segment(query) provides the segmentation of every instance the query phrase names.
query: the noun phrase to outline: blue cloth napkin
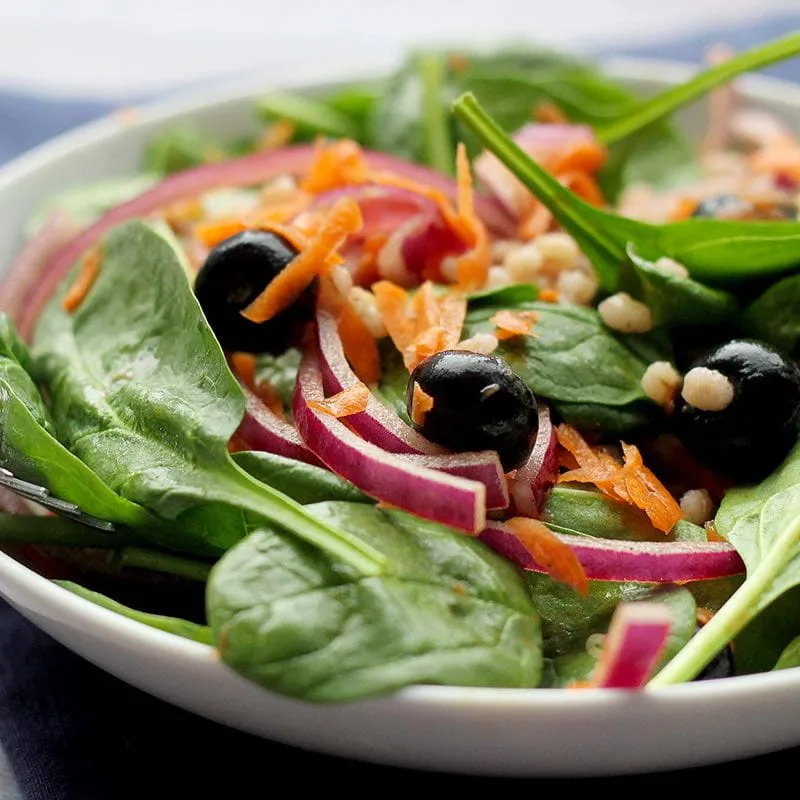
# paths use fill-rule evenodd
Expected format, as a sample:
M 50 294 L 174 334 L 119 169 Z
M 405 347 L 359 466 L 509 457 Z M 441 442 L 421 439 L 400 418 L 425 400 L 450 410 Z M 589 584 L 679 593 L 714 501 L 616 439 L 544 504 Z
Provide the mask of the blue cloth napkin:
M 428 790 L 495 792 L 505 789 L 529 791 L 564 791 L 564 779 L 499 779 L 438 774 L 380 766 L 320 755 L 252 737 L 200 718 L 159 701 L 101 671 L 64 648 L 0 602 L 0 743 L 12 765 L 23 800 L 111 800 L 214 797 L 231 800 L 276 792 L 276 781 L 297 790 L 309 776 L 323 783 L 324 789 L 381 791 L 388 786 L 401 791 Z M 0 163 L 59 133 L 108 112 L 116 104 L 58 101 L 0 91 Z M 696 786 L 696 778 L 710 779 L 711 792 L 748 778 L 794 776 L 800 747 L 733 763 L 659 774 L 593 779 L 590 786 L 639 792 Z M 723 40 L 738 49 L 800 27 L 800 15 L 792 15 L 734 30 L 717 29 L 707 35 L 639 50 L 629 47 L 614 53 L 701 61 L 707 46 Z M 800 64 L 796 61 L 767 70 L 774 75 L 800 81 Z

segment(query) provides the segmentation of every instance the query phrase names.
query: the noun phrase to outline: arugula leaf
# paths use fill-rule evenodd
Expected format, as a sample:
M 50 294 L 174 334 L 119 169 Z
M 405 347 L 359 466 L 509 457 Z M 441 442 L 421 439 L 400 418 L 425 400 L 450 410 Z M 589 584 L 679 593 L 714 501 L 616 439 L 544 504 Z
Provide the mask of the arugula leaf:
M 87 589 L 71 581 L 55 580 L 55 583 L 70 592 L 97 605 L 140 623 L 187 639 L 210 645 L 214 644 L 210 627 L 174 617 L 139 611 L 122 604 L 98 592 Z
M 656 686 L 692 679 L 733 638 L 763 610 L 783 594 L 800 584 L 800 446 L 796 446 L 780 468 L 760 484 L 750 487 L 739 487 L 728 491 L 721 504 L 714 523 L 716 530 L 736 547 L 747 567 L 747 577 L 742 585 L 687 646 L 651 683 Z
M 223 661 L 244 676 L 276 692 L 315 701 L 336 702 L 378 695 L 418 683 L 458 685 L 533 687 L 540 682 L 541 658 L 539 621 L 522 577 L 513 566 L 474 539 L 403 513 L 361 504 L 327 502 L 308 509 L 329 525 L 354 532 L 389 558 L 382 576 L 365 578 L 340 562 L 275 528 L 261 528 L 223 556 L 212 571 L 208 589 L 209 620 Z
M 368 503 L 374 503 L 373 499 L 365 495 L 348 482 L 326 469 L 267 452 L 253 451 L 242 451 L 233 454 L 233 460 L 253 477 L 303 505 L 332 500 Z
M 260 515 L 370 574 L 380 569 L 383 557 L 364 548 L 360 540 L 321 524 L 295 502 L 254 479 L 232 461 L 226 447 L 244 414 L 244 396 L 191 290 L 185 258 L 169 230 L 133 220 L 113 229 L 102 243 L 103 263 L 98 277 L 82 305 L 70 315 L 62 307 L 63 286 L 40 319 L 35 335 L 37 364 L 52 401 L 53 414 L 59 435 L 69 448 L 119 494 L 178 524 L 161 544 L 203 555 L 221 553 L 242 537 L 241 511 Z M 231 516 L 221 524 L 208 525 L 207 504 L 216 503 L 231 508 Z
M 508 168 L 552 213 L 565 230 L 572 235 L 595 267 L 602 287 L 613 292 L 619 284 L 621 266 L 626 260 L 628 247 L 631 243 L 642 258 L 653 259 L 666 255 L 684 265 L 695 279 L 712 284 L 734 283 L 779 274 L 800 266 L 800 223 L 788 221 L 738 221 L 695 218 L 661 225 L 653 225 L 630 219 L 595 207 L 583 201 L 565 187 L 525 153 L 481 107 L 470 92 L 455 100 L 453 111 Z
M 738 303 L 734 296 L 722 290 L 709 288 L 690 278 L 682 277 L 661 269 L 658 265 L 639 256 L 633 245 L 629 244 L 627 250 L 628 260 L 623 265 L 619 288 L 645 303 L 651 311 L 654 326 L 704 326 L 719 325 L 735 319 L 738 311 Z
M 800 315 L 796 312 L 800 305 L 800 275 L 793 275 L 777 282 L 770 287 L 746 308 L 740 320 L 742 328 L 747 334 L 767 342 L 790 353 L 796 354 L 800 340 Z

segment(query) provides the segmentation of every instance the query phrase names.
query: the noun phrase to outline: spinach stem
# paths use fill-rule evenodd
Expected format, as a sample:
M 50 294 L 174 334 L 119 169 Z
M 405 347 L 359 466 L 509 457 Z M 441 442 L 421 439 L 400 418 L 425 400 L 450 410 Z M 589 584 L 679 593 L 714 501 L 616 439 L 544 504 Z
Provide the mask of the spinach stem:
M 228 490 L 242 508 L 267 519 L 295 535 L 346 563 L 364 575 L 377 575 L 382 573 L 386 560 L 381 553 L 355 536 L 330 526 L 311 515 L 303 506 L 277 491 L 253 478 L 233 461 L 231 461 L 237 472 Z
M 568 232 L 580 237 L 585 245 L 589 244 L 601 257 L 592 259 L 601 281 L 606 288 L 614 283 L 616 276 L 609 274 L 606 263 L 622 263 L 626 257 L 625 249 L 611 238 L 583 212 L 583 203 L 520 148 L 496 122 L 488 115 L 470 91 L 461 95 L 452 106 L 453 112 L 480 140 L 554 215 Z
M 648 684 L 648 689 L 689 681 L 695 678 L 700 672 L 763 608 L 763 599 L 767 594 L 771 584 L 795 554 L 800 536 L 800 513 L 792 524 L 788 526 L 752 573 L 722 607 L 690 640 L 683 649 L 654 676 Z
M 454 174 L 454 157 L 455 151 L 449 124 L 449 116 L 446 112 L 443 91 L 445 72 L 445 61 L 440 53 L 423 53 L 418 56 L 417 67 L 421 85 L 421 108 L 424 136 L 423 145 L 426 160 L 429 166 L 443 174 L 450 175 Z
M 640 130 L 655 121 L 668 115 L 679 108 L 699 98 L 712 89 L 727 82 L 742 73 L 762 68 L 783 60 L 800 55 L 800 31 L 750 49 L 724 62 L 706 69 L 685 83 L 672 87 L 641 104 L 632 111 L 611 122 L 599 124 L 595 130 L 598 140 L 607 145 L 618 141 Z
M 5 545 L 34 544 L 38 545 L 114 549 L 122 548 L 128 541 L 128 537 L 122 532 L 111 533 L 101 531 L 63 517 L 32 515 L 20 515 L 0 513 L 0 544 Z
M 212 565 L 197 560 L 135 546 L 130 546 L 121 550 L 118 559 L 119 566 L 140 568 L 170 574 L 203 582 L 207 581 Z

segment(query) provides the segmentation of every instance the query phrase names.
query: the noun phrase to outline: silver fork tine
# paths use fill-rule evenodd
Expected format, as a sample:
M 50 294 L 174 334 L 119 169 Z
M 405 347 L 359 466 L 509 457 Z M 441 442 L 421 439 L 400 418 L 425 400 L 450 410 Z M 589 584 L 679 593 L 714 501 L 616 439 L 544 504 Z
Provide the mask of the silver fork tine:
M 94 528 L 108 532 L 115 532 L 115 526 L 111 522 L 94 517 L 84 512 L 76 505 L 52 496 L 46 487 L 17 478 L 10 470 L 0 467 L 0 484 L 20 496 L 44 506 L 60 515 Z

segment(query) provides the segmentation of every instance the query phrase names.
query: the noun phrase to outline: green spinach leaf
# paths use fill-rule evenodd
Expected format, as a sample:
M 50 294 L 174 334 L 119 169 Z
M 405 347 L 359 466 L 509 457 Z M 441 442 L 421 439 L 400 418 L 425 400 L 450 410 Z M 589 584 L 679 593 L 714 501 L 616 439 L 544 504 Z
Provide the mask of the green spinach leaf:
M 62 307 L 63 286 L 41 318 L 35 334 L 37 367 L 52 399 L 53 415 L 61 440 L 116 492 L 176 524 L 159 544 L 202 555 L 217 555 L 242 538 L 241 511 L 258 514 L 369 573 L 379 570 L 383 559 L 353 537 L 326 526 L 289 498 L 250 477 L 231 460 L 226 447 L 244 414 L 244 396 L 190 288 L 185 259 L 171 233 L 139 220 L 116 227 L 102 242 L 103 261 L 98 278 L 81 306 L 70 315 Z M 232 509 L 228 524 L 209 525 L 205 509 L 210 502 Z
M 654 679 L 655 685 L 662 685 L 691 679 L 732 639 L 737 635 L 761 612 L 782 595 L 800 584 L 800 446 L 796 446 L 779 469 L 757 486 L 730 489 L 721 503 L 715 521 L 715 529 L 736 547 L 746 565 L 747 577 L 742 585 L 678 656 Z
M 286 408 L 290 408 L 294 388 L 301 359 L 301 351 L 295 348 L 290 348 L 284 353 L 278 356 L 266 353 L 256 356 L 255 369 L 255 377 L 256 383 L 265 382 L 274 389 Z
M 139 611 L 122 604 L 98 592 L 90 590 L 70 581 L 56 580 L 55 583 L 70 592 L 97 605 L 140 623 L 187 639 L 210 645 L 214 644 L 211 629 L 207 626 L 173 617 Z
M 796 355 L 800 338 L 800 275 L 793 275 L 777 282 L 770 287 L 747 308 L 741 318 L 741 325 L 746 334 L 764 341 Z
M 312 139 L 321 134 L 337 138 L 355 138 L 358 134 L 358 128 L 346 114 L 334 108 L 323 100 L 297 93 L 272 93 L 262 97 L 256 101 L 256 110 L 260 117 L 269 122 L 277 120 L 287 120 L 295 124 L 296 136 L 299 140 Z
M 306 505 L 331 500 L 367 503 L 374 503 L 373 499 L 365 495 L 348 482 L 326 469 L 267 452 L 241 451 L 233 455 L 233 460 L 253 477 L 302 505 Z
M 710 288 L 692 279 L 674 274 L 639 256 L 631 244 L 627 248 L 628 259 L 623 265 L 619 288 L 645 303 L 649 308 L 656 326 L 707 326 L 724 324 L 736 318 L 738 307 L 736 298 L 724 290 Z
M 386 693 L 416 683 L 459 685 L 530 687 L 539 684 L 541 660 L 539 621 L 522 577 L 515 567 L 475 540 L 404 513 L 361 504 L 326 503 L 308 507 L 318 518 L 341 529 L 356 531 L 373 547 L 388 555 L 387 569 L 380 577 L 366 577 L 276 528 L 260 529 L 223 556 L 212 572 L 208 590 L 209 620 L 223 661 L 248 678 L 272 690 L 295 697 L 324 702 L 344 701 Z
M 776 663 L 773 669 L 777 670 L 800 667 L 800 637 L 797 637 L 787 646 Z

